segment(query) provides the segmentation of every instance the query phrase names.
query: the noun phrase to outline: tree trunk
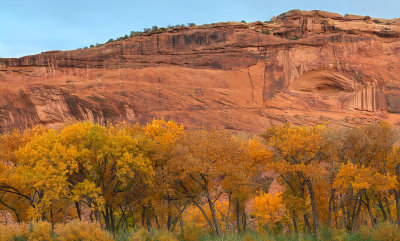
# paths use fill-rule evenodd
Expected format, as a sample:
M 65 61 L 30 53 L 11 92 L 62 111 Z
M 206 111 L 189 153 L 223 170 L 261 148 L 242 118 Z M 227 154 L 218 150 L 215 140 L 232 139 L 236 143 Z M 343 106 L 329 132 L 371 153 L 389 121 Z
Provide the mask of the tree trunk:
M 328 226 L 330 229 L 331 225 L 331 214 L 333 207 L 335 189 L 331 189 L 331 194 L 329 199 L 328 212 Z
M 171 232 L 175 232 L 176 223 L 178 222 L 179 218 L 179 216 L 175 217 L 176 218 L 172 221 L 172 225 Z
M 394 190 L 396 205 L 396 211 L 397 225 L 400 226 L 400 192 L 398 190 Z
M 238 233 L 242 232 L 241 231 L 240 226 L 240 211 L 239 200 L 236 200 L 236 224 Z
M 310 198 L 312 210 L 313 215 L 314 227 L 314 233 L 316 233 L 318 232 L 319 224 L 319 220 L 318 213 L 315 202 L 315 195 L 313 190 L 313 186 L 312 185 L 311 180 L 307 179 L 306 183 L 308 187 L 309 191 Z
M 111 231 L 110 227 L 109 218 L 109 212 L 107 206 L 105 209 L 105 213 L 103 212 L 102 211 L 104 219 L 105 220 L 106 230 Z
M 304 231 L 305 233 L 309 233 L 311 232 L 311 228 L 308 220 L 308 215 L 306 214 L 303 215 L 304 221 Z
M 228 198 L 228 209 L 226 219 L 225 229 L 227 233 L 229 230 L 229 225 L 230 227 L 229 220 L 230 213 L 231 207 L 231 194 L 232 194 L 230 191 Z
M 358 226 L 359 216 L 361 208 L 362 201 L 362 197 L 361 196 L 359 197 L 358 206 L 355 213 L 352 224 L 353 224 L 352 226 L 352 230 L 353 232 L 356 231 L 356 230 Z
M 245 207 L 243 207 L 243 217 L 242 215 L 243 223 L 243 231 L 246 231 L 247 227 L 247 217 Z
M 160 230 L 161 227 L 159 223 L 157 215 L 156 214 L 154 215 L 156 224 L 157 225 L 157 229 Z M 168 229 L 168 231 L 169 231 L 169 230 Z
M 385 205 L 387 210 L 387 214 L 389 221 L 390 222 L 392 223 L 393 221 L 391 213 L 390 205 L 388 200 L 385 196 L 384 200 L 385 198 Z
M 342 194 L 341 193 L 339 197 L 340 199 L 340 206 L 342 210 L 342 218 L 343 226 L 349 231 L 351 231 L 350 220 L 350 214 L 348 209 L 346 213 L 346 211 Z
M 214 205 L 209 194 L 208 190 L 206 188 L 205 191 L 207 199 L 211 213 L 213 221 L 215 228 L 216 233 L 219 237 L 221 234 L 221 232 L 219 223 L 215 210 Z
M 179 184 L 185 191 L 189 196 L 190 200 L 191 198 L 192 203 L 196 205 L 202 213 L 205 219 L 214 233 L 215 233 L 215 228 L 211 221 L 210 220 L 207 216 L 204 210 L 196 201 L 190 194 L 185 186 L 182 182 L 179 182 Z
M 369 197 L 368 196 L 365 190 L 364 189 L 365 201 L 365 202 L 369 216 L 370 216 L 370 220 L 372 227 L 375 227 L 375 219 L 372 212 L 370 205 Z
M 146 208 L 147 207 L 143 206 L 142 207 L 141 221 L 142 227 L 145 227 L 145 219 L 146 215 L 145 217 L 146 213 Z
M 297 223 L 296 218 L 296 214 L 294 210 L 293 213 L 292 220 L 293 224 L 295 233 L 298 233 Z
M 204 210 L 198 203 L 193 200 L 195 199 L 192 199 L 192 202 L 198 207 L 201 212 L 202 212 L 203 216 L 209 225 L 213 233 L 217 232 L 215 231 L 215 227 L 207 216 Z
M 378 206 L 381 211 L 384 221 L 388 220 L 387 219 L 387 217 L 385 209 L 380 199 L 378 202 Z
M 167 230 L 170 231 L 171 231 L 172 213 L 171 215 L 171 203 L 170 205 L 171 201 L 169 197 L 167 198 L 168 206 L 168 210 L 167 225 Z
M 135 220 L 135 216 L 133 210 L 132 211 L 132 228 L 134 231 L 135 227 L 135 223 L 136 225 Z
M 122 205 L 119 205 L 119 207 L 121 211 L 121 217 L 120 217 L 118 222 L 116 226 L 116 229 L 117 231 L 120 230 L 120 227 L 124 227 L 124 230 L 127 230 L 128 229 L 127 220 L 125 213 L 125 211 L 122 207 Z
M 75 206 L 77 211 L 77 214 L 80 221 L 81 219 L 81 214 L 80 207 L 78 202 L 75 202 Z
M 180 213 L 179 216 L 179 220 L 181 232 L 181 234 L 184 234 L 184 225 L 182 215 L 182 213 Z
M 332 206 L 334 215 L 335 227 L 336 228 L 338 228 L 337 215 L 335 201 L 333 201 Z
M 115 222 L 114 213 L 112 207 L 108 208 L 111 210 L 109 212 L 110 216 L 109 214 L 110 218 L 110 222 L 112 234 L 113 233 L 115 234 L 116 233 L 115 226 Z
M 350 224 L 351 229 L 348 231 L 353 231 L 354 223 L 356 216 L 358 205 L 360 201 L 359 196 L 358 194 L 356 197 L 355 203 L 354 201 L 354 206 L 352 210 L 351 218 L 349 218 L 351 225 Z M 348 208 L 348 212 L 350 216 L 350 208 Z
M 147 230 L 150 231 L 152 227 L 151 226 L 151 222 L 149 212 L 149 210 L 147 210 L 146 215 L 146 222 Z

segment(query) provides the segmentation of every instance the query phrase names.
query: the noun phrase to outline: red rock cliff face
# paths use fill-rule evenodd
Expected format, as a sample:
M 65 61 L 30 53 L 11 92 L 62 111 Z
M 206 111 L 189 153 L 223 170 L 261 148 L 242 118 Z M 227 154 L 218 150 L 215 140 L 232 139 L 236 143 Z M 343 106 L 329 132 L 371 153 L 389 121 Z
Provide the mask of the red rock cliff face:
M 400 20 L 372 19 L 368 17 L 336 14 L 320 11 L 308 12 L 295 10 L 283 14 L 267 23 L 258 22 L 249 24 L 225 23 L 186 28 L 180 28 L 114 42 L 90 49 L 67 51 L 53 51 L 17 59 L 0 59 L 0 131 L 27 127 L 37 124 L 56 126 L 69 119 L 90 120 L 102 123 L 110 121 L 146 122 L 155 117 L 162 117 L 185 123 L 189 128 L 207 125 L 259 133 L 269 126 L 289 121 L 296 124 L 308 124 L 330 122 L 348 125 L 364 123 L 374 120 L 387 120 L 396 125 L 400 125 L 400 26 Z

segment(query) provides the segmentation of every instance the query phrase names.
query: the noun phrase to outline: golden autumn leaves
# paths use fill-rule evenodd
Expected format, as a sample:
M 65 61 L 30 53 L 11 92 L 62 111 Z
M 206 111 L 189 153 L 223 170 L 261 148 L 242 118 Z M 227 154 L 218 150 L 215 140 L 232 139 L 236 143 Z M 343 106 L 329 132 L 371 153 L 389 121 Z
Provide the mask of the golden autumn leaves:
M 373 226 L 379 221 L 392 221 L 392 210 L 396 209 L 399 214 L 399 154 L 396 142 L 398 137 L 395 130 L 388 123 L 372 123 L 368 125 L 350 128 L 320 125 L 312 126 L 294 126 L 286 125 L 269 129 L 264 136 L 274 155 L 273 161 L 268 165 L 278 176 L 278 180 L 285 188 L 282 197 L 287 217 L 286 222 L 291 218 L 291 225 L 285 224 L 296 232 L 300 227 L 307 232 L 317 232 L 321 225 L 337 228 L 345 228 L 349 231 L 354 231 L 363 223 L 368 223 Z M 396 222 L 400 223 L 399 215 Z M 310 218 L 312 216 L 312 226 Z
M 260 165 L 266 148 L 256 141 L 239 140 L 227 132 L 216 130 L 207 130 L 185 131 L 183 126 L 171 121 L 155 120 L 143 126 L 122 124 L 103 126 L 89 122 L 80 122 L 67 125 L 59 130 L 43 128 L 33 128 L 22 132 L 18 131 L 1 136 L 0 193 L 1 207 L 11 212 L 17 221 L 38 220 L 45 220 L 55 223 L 82 216 L 84 212 L 89 213 L 90 219 L 103 223 L 110 231 L 135 225 L 136 214 L 141 212 L 143 226 L 166 224 L 168 230 L 172 230 L 178 222 L 182 222 L 182 214 L 188 205 L 196 205 L 201 211 L 206 200 L 213 217 L 204 216 L 209 222 L 211 229 L 217 233 L 221 233 L 220 224 L 215 215 L 214 202 L 226 192 L 232 193 L 233 198 L 238 199 L 247 193 L 241 190 L 250 185 L 252 178 L 249 170 L 258 171 L 249 158 L 250 153 Z M 249 146 L 254 146 L 257 151 L 249 151 Z
M 366 126 L 349 128 L 322 125 L 308 126 L 297 126 L 285 125 L 271 128 L 260 138 L 250 138 L 215 129 L 185 130 L 182 125 L 161 119 L 144 125 L 119 124 L 103 126 L 89 122 L 79 122 L 66 125 L 58 130 L 38 127 L 2 135 L 0 145 L 0 208 L 12 214 L 16 221 L 43 220 L 55 223 L 78 218 L 95 220 L 112 232 L 131 228 L 139 224 L 148 228 L 183 231 L 192 219 L 187 215 L 198 216 L 203 225 L 219 236 L 224 232 L 245 230 L 252 217 L 257 217 L 259 226 L 271 228 L 278 224 L 287 231 L 297 231 L 316 232 L 323 225 L 354 230 L 363 222 L 373 225 L 379 220 L 391 220 L 395 209 L 400 223 L 399 189 L 400 167 L 399 151 L 395 143 L 397 136 L 391 126 L 385 123 L 374 123 Z M 281 187 L 282 192 L 274 194 L 267 192 L 273 175 Z

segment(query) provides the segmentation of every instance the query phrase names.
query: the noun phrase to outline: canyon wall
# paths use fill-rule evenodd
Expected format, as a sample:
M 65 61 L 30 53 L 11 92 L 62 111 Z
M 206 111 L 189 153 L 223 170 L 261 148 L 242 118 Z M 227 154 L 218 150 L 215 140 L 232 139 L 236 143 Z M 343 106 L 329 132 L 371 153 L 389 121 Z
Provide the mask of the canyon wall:
M 243 23 L 222 23 L 200 26 L 176 28 L 105 44 L 92 48 L 68 51 L 52 51 L 20 58 L 0 59 L 0 131 L 5 132 L 17 128 L 24 128 L 39 124 L 58 126 L 68 120 L 91 120 L 101 123 L 122 121 L 143 123 L 157 117 L 162 117 L 180 122 L 191 128 L 207 125 L 254 133 L 260 133 L 270 126 L 287 122 L 298 124 L 335 123 L 342 125 L 361 124 L 376 120 L 386 120 L 396 125 L 400 125 L 400 39 L 400 19 L 375 19 L 367 16 L 343 15 L 320 11 L 306 11 L 292 10 L 267 22 Z

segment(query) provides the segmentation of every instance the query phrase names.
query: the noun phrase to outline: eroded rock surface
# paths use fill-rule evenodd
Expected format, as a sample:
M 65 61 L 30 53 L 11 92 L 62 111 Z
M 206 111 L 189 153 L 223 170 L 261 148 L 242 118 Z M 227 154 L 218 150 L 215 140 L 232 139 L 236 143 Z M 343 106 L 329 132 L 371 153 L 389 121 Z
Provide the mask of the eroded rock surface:
M 283 14 L 266 23 L 258 22 L 249 24 L 235 23 L 221 23 L 204 26 L 184 27 L 110 43 L 88 49 L 68 51 L 55 51 L 14 59 L 0 59 L 0 131 L 28 127 L 37 124 L 56 126 L 69 119 L 90 120 L 102 123 L 109 121 L 147 122 L 156 116 L 185 123 L 189 128 L 208 125 L 255 133 L 263 132 L 266 127 L 288 121 L 297 124 L 310 124 L 328 122 L 344 125 L 360 124 L 375 120 L 386 120 L 400 126 L 400 19 L 375 19 L 367 16 L 343 15 L 321 11 L 304 11 L 294 10 Z

